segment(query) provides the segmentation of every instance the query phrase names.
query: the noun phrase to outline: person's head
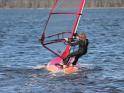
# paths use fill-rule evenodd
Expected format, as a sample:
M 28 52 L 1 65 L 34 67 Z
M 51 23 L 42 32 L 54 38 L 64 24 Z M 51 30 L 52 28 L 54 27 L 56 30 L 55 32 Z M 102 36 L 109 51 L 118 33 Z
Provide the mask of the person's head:
M 86 34 L 85 33 L 81 33 L 76 36 L 81 40 L 83 40 L 87 39 Z

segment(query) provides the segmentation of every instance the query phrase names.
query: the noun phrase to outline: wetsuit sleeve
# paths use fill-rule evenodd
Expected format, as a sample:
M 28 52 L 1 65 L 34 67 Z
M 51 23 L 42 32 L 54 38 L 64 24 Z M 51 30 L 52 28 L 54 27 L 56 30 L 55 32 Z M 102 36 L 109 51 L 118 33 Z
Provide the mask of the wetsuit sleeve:
M 86 40 L 84 50 L 84 54 L 86 54 L 88 49 L 89 42 L 87 38 Z
M 87 48 L 89 44 L 89 40 L 87 39 L 86 39 L 86 46 Z

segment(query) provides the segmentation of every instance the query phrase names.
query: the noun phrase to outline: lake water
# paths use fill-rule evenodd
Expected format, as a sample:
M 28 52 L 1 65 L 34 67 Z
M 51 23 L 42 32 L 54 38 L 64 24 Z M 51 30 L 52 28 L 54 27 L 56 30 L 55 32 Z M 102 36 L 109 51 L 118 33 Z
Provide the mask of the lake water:
M 52 53 L 43 48 L 38 40 L 39 39 L 49 12 L 47 9 L 0 9 L 0 93 L 124 93 L 124 8 L 120 9 L 85 9 L 83 17 L 81 19 L 79 26 L 78 31 L 82 31 L 86 32 L 90 42 L 88 51 L 87 55 L 80 58 L 79 63 L 81 67 L 80 71 L 75 74 L 69 75 L 58 75 L 54 76 L 45 70 L 43 69 L 33 69 L 34 67 L 41 66 L 48 63 L 51 59 L 55 57 Z

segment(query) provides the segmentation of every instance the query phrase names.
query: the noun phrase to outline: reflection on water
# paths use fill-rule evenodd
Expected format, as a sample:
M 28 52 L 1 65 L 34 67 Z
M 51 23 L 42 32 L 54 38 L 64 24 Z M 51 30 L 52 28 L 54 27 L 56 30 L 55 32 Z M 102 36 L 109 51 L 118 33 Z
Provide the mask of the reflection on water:
M 124 53 L 123 49 L 124 43 L 124 15 L 124 9 L 90 9 L 84 10 L 84 14 L 79 25 L 78 31 L 85 31 L 87 34 L 90 42 L 88 54 L 80 59 L 79 62 L 81 67 L 78 72 L 70 75 L 64 75 L 63 73 L 51 74 L 47 70 L 43 69 L 32 69 L 37 66 L 41 66 L 49 62 L 50 59 L 55 58 L 52 54 L 41 46 L 38 40 L 44 25 L 46 18 L 48 14 L 48 10 L 24 9 L 13 9 L 15 10 L 10 9 L 6 10 L 2 9 L 0 11 L 0 93 L 53 93 L 57 92 L 62 93 L 124 93 L 124 63 L 123 65 L 124 59 Z

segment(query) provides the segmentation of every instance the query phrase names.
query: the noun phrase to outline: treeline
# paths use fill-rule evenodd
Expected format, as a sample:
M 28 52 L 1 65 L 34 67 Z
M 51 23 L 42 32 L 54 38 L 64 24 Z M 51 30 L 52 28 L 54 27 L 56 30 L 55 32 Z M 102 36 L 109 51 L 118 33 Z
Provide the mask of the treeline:
M 0 0 L 0 8 L 47 8 L 51 6 L 52 4 L 53 6 L 54 0 Z M 124 0 L 86 0 L 87 2 L 86 3 L 86 7 L 124 7 Z
M 54 0 L 0 0 L 0 8 L 46 8 L 51 6 L 54 2 Z
M 124 7 L 124 0 L 87 0 L 87 7 Z

